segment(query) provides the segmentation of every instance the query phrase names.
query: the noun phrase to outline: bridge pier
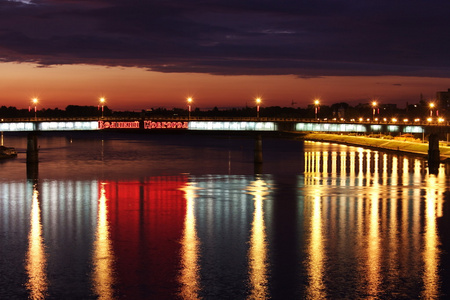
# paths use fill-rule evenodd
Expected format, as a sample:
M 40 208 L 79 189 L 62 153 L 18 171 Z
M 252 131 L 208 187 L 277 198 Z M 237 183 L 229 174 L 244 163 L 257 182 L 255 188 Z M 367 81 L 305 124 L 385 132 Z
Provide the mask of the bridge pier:
M 26 159 L 27 165 L 27 178 L 30 179 L 37 179 L 38 177 L 38 161 L 39 163 L 38 156 L 38 140 L 37 133 L 33 132 L 27 135 L 27 150 L 26 155 L 27 155 Z
M 262 172 L 263 159 L 262 150 L 262 138 L 261 134 L 257 134 L 255 138 L 254 157 L 254 173 L 257 174 L 261 174 Z
M 27 135 L 27 163 L 31 163 L 38 162 L 38 138 L 36 133 L 32 132 Z
M 438 135 L 436 134 L 430 134 L 429 137 L 428 157 L 428 161 L 429 173 L 432 174 L 437 174 L 438 172 L 440 161 L 439 140 Z

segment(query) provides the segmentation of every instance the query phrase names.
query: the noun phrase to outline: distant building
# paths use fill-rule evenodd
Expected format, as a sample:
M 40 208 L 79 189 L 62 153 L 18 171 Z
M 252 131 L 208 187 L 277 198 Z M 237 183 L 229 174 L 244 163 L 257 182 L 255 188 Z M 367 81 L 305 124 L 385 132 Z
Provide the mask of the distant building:
M 448 113 L 450 110 L 450 89 L 447 90 L 449 91 L 443 92 L 437 92 L 436 94 L 437 106 L 440 111 L 440 113 L 448 114 Z

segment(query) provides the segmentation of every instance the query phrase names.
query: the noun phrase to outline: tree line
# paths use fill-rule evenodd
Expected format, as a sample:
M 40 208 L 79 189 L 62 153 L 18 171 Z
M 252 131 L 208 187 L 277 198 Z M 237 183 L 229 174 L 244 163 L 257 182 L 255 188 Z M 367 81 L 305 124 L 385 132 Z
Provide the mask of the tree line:
M 365 103 L 352 106 L 345 102 L 337 103 L 330 105 L 320 105 L 316 107 L 312 104 L 305 108 L 272 106 L 268 107 L 260 106 L 260 117 L 289 118 L 318 118 L 322 119 L 327 118 L 331 119 L 336 118 L 352 119 L 377 117 L 378 118 L 425 118 L 430 115 L 430 108 L 426 102 L 422 101 L 417 104 L 408 105 L 403 109 L 398 108 L 396 104 L 381 104 L 374 106 L 370 103 Z M 44 108 L 37 111 L 37 116 L 51 118 L 101 117 L 102 113 L 97 106 L 86 106 L 70 105 L 63 109 L 48 109 Z M 171 109 L 163 108 L 154 108 L 138 112 L 132 111 L 113 111 L 105 105 L 103 113 L 104 117 L 133 117 L 137 118 L 148 117 L 166 117 L 187 116 L 188 112 L 186 108 L 175 108 Z M 216 107 L 209 109 L 203 109 L 195 108 L 191 113 L 192 117 L 256 117 L 256 107 L 251 107 L 247 106 L 242 108 L 228 108 L 220 109 Z M 0 118 L 30 118 L 34 117 L 34 109 L 18 109 L 14 107 L 0 106 Z M 442 110 L 438 115 L 443 116 L 446 112 Z M 434 111 L 434 117 L 437 111 Z

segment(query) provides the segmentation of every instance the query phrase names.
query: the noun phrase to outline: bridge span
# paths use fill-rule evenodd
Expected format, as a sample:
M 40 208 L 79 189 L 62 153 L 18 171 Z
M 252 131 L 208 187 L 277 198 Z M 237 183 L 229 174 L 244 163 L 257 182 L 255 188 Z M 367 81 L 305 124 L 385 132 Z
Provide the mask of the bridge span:
M 400 122 L 336 121 L 331 120 L 323 121 L 309 119 L 263 118 L 181 118 L 144 118 L 140 119 L 132 118 L 66 118 L 50 119 L 46 118 L 26 119 L 1 119 L 0 124 L 0 132 L 7 132 L 63 131 L 128 130 L 141 130 L 145 131 L 160 130 L 181 130 L 204 131 L 253 131 L 266 132 L 270 131 L 289 132 L 301 132 L 366 133 L 383 133 L 396 135 L 408 133 L 412 134 L 443 133 L 450 133 L 450 127 L 446 124 L 434 123 Z
M 428 149 L 428 158 L 429 164 L 435 171 L 440 162 L 439 153 L 439 135 L 444 133 L 448 136 L 450 126 L 446 124 L 427 122 L 428 123 L 405 122 L 355 121 L 328 121 L 313 119 L 249 118 L 157 118 L 87 118 L 53 119 L 42 118 L 26 119 L 0 119 L 0 132 L 28 132 L 27 153 L 27 162 L 31 164 L 38 164 L 38 152 L 37 133 L 48 131 L 110 131 L 114 130 L 125 131 L 181 131 L 228 132 L 255 132 L 257 140 L 255 146 L 255 165 L 262 163 L 261 134 L 265 132 L 280 132 L 299 133 L 318 132 L 372 134 L 388 134 L 394 136 L 404 134 L 421 134 L 424 140 L 426 134 L 429 142 Z

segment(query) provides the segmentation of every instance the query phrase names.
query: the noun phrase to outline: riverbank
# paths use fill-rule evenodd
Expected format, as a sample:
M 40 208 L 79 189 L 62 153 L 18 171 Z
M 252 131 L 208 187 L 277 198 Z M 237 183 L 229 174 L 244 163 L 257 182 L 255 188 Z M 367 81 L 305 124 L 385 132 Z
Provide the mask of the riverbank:
M 365 147 L 373 149 L 382 149 L 392 151 L 402 152 L 426 157 L 428 154 L 428 143 L 408 141 L 404 141 L 363 136 L 355 136 L 335 134 L 315 133 L 310 133 L 303 136 L 304 140 L 323 141 Z M 450 146 L 441 144 L 440 147 L 440 157 L 442 161 L 450 161 Z

